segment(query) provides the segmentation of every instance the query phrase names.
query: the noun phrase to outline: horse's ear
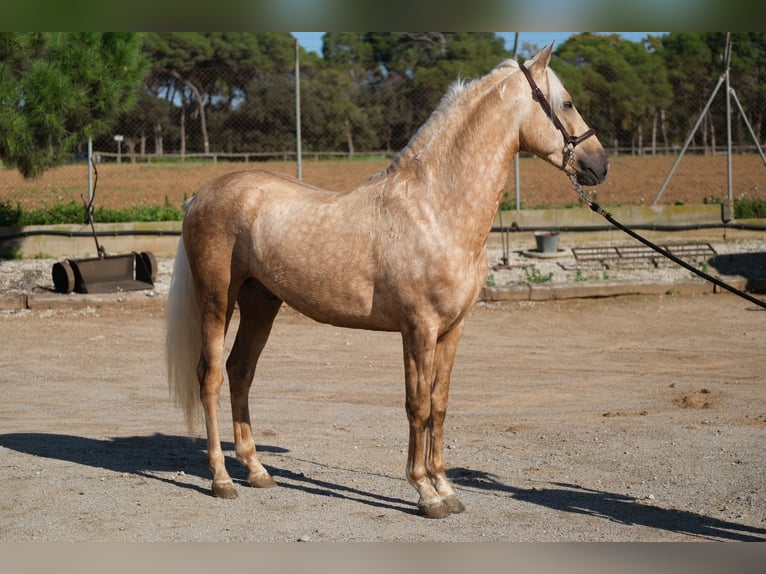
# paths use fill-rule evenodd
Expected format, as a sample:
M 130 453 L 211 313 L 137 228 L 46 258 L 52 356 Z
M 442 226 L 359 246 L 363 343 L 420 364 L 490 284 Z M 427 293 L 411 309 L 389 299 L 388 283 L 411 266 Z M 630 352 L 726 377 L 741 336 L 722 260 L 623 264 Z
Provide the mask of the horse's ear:
M 529 60 L 526 64 L 530 69 L 538 69 L 541 73 L 549 64 L 555 43 L 554 41 L 551 45 L 543 48 Z

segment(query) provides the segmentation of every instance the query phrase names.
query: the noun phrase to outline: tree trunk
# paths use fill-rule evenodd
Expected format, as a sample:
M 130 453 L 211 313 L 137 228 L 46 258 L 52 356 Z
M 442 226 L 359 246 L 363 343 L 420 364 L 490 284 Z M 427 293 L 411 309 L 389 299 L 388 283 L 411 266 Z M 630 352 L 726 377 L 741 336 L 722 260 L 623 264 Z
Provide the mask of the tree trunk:
M 163 155 L 163 143 L 162 126 L 161 122 L 157 122 L 154 127 L 155 151 L 155 155 Z
M 206 124 L 206 119 L 204 98 L 201 92 L 190 80 L 182 79 L 176 71 L 171 72 L 174 77 L 185 84 L 193 93 L 198 105 L 200 121 L 200 128 L 203 141 L 203 152 L 206 154 L 210 153 L 209 141 Z
M 198 104 L 200 121 L 200 128 L 203 141 L 203 153 L 208 154 L 210 151 L 209 141 L 206 124 L 206 116 L 204 106 L 204 99 L 200 91 L 191 82 L 187 81 L 185 83 L 194 94 Z
M 349 158 L 355 157 L 354 156 L 355 151 L 353 138 L 350 121 L 346 118 L 346 129 L 348 148 Z
M 663 141 L 663 145 L 667 154 L 669 144 L 667 134 L 667 128 L 665 112 L 664 108 L 660 108 L 660 127 Z
M 185 103 L 182 103 L 180 119 L 180 154 L 183 158 L 186 154 L 186 141 L 185 120 L 186 116 L 185 109 Z
M 130 159 L 130 163 L 136 163 L 135 153 L 136 143 L 137 143 L 135 139 L 131 137 L 127 137 L 125 140 L 126 152 Z

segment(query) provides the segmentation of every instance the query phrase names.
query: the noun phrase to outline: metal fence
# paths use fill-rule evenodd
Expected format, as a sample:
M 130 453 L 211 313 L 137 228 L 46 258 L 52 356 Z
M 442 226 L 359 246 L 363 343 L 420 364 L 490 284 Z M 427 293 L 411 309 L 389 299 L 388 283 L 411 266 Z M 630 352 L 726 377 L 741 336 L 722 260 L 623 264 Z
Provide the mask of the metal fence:
M 244 71 L 215 69 L 182 82 L 159 81 L 148 84 L 133 112 L 123 115 L 108 134 L 93 141 L 96 161 L 106 163 L 211 162 L 297 161 L 295 77 L 292 73 L 270 79 L 255 77 L 241 89 L 228 89 Z M 405 85 L 389 90 L 360 85 L 339 89 L 323 77 L 301 77 L 300 89 L 301 159 L 312 160 L 335 157 L 380 156 L 390 158 L 403 147 L 434 110 L 446 90 Z M 762 197 L 766 190 L 762 166 L 750 161 L 759 151 L 755 142 L 765 130 L 766 100 L 758 107 L 732 98 L 727 104 L 724 90 L 719 90 L 702 115 L 709 94 L 702 94 L 695 103 L 673 103 L 673 108 L 686 108 L 683 122 L 644 117 L 642 130 L 610 127 L 608 114 L 597 108 L 583 110 L 583 117 L 596 128 L 599 138 L 611 156 L 667 156 L 662 171 L 683 152 L 700 156 L 726 154 L 728 141 L 726 119 L 730 116 L 732 152 L 747 160 L 745 175 L 739 161 L 736 175 L 749 196 Z M 540 198 L 544 184 L 522 168 L 519 183 L 509 177 L 507 200 L 515 205 L 542 205 L 546 202 Z M 0 202 L 17 203 L 28 183 L 5 176 L 0 179 Z M 689 180 L 702 197 L 723 197 L 718 181 L 697 177 Z M 660 183 L 632 180 L 638 198 L 644 203 L 657 195 Z M 71 161 L 85 163 L 88 142 L 82 142 L 82 148 Z M 720 166 L 722 159 L 704 163 Z M 661 196 L 662 203 L 675 199 Z M 714 168 L 723 174 L 726 166 Z M 521 198 L 519 185 L 525 189 Z
M 247 161 L 296 159 L 296 87 L 293 75 L 264 78 L 255 75 L 249 83 L 242 83 L 242 69 L 210 69 L 196 72 L 193 79 L 177 80 L 183 75 L 170 71 L 165 74 L 166 81 L 156 80 L 141 95 L 137 108 L 121 117 L 111 133 L 96 139 L 94 148 L 101 161 L 156 161 L 162 159 L 201 159 Z M 393 154 L 403 147 L 436 107 L 445 89 L 408 85 L 382 88 L 361 84 L 329 89 L 326 80 L 309 77 L 300 80 L 301 153 L 308 157 L 351 156 L 358 154 Z M 674 107 L 683 109 L 684 119 L 669 120 L 664 113 L 637 119 L 635 126 L 628 128 L 593 109 L 582 113 L 596 129 L 602 142 L 611 154 L 678 154 L 697 119 L 699 124 L 689 142 L 687 153 L 709 154 L 725 151 L 728 143 L 726 117 L 731 116 L 731 141 L 734 153 L 753 153 L 757 151 L 756 140 L 761 139 L 766 108 L 746 110 L 734 95 L 727 104 L 725 90 L 720 90 L 702 114 L 704 98 L 692 103 L 676 103 Z

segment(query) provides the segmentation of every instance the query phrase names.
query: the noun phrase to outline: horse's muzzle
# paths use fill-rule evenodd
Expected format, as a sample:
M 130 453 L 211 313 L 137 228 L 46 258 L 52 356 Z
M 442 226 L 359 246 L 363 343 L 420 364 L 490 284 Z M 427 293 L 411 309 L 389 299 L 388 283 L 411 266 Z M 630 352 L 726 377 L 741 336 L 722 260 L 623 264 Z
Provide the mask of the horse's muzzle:
M 604 154 L 596 160 L 591 159 L 590 157 L 586 156 L 577 160 L 576 178 L 578 183 L 582 185 L 594 186 L 602 183 L 605 179 L 607 174 L 609 163 L 607 156 Z

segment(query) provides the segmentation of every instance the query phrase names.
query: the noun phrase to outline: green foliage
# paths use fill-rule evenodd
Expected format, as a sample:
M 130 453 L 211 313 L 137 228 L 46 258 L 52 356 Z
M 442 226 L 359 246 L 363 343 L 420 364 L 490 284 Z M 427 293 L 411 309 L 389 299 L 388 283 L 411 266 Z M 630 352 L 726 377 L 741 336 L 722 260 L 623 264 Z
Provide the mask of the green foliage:
M 734 198 L 733 205 L 735 219 L 751 219 L 766 218 L 766 199 L 743 197 Z M 723 204 L 723 198 L 710 196 L 712 197 L 706 197 L 704 203 L 715 205 Z
M 666 148 L 683 143 L 694 118 L 704 106 L 722 72 L 726 35 L 720 32 L 672 32 L 659 37 L 650 36 L 640 43 L 626 41 L 618 35 L 597 35 L 588 33 L 572 36 L 556 50 L 552 65 L 564 82 L 579 110 L 597 132 L 602 142 L 611 142 L 624 147 L 650 146 L 653 130 L 657 139 L 655 143 Z M 733 48 L 731 62 L 731 77 L 736 79 L 737 96 L 746 110 L 760 118 L 766 91 L 763 80 L 766 69 L 766 36 L 763 32 L 731 33 Z M 711 114 L 715 129 L 696 133 L 696 144 L 710 145 L 715 133 L 725 133 L 725 113 Z M 749 144 L 745 130 L 737 130 L 734 135 L 737 144 Z
M 114 134 L 124 135 L 123 153 L 153 154 L 153 161 L 166 153 L 233 152 L 279 152 L 295 149 L 295 41 L 289 32 L 162 32 L 142 34 L 122 33 L 0 33 L 0 161 L 30 176 L 66 159 L 92 135 L 99 151 L 115 151 Z M 346 151 L 351 155 L 373 151 L 395 152 L 401 149 L 435 109 L 449 85 L 459 77 L 468 80 L 482 76 L 511 54 L 496 33 L 442 32 L 326 32 L 323 41 L 323 57 L 301 51 L 301 123 L 304 151 Z M 576 34 L 557 47 L 551 65 L 561 77 L 586 121 L 595 128 L 604 146 L 623 148 L 656 145 L 669 149 L 681 144 L 721 73 L 725 34 L 718 32 L 673 32 L 632 43 L 617 35 Z M 763 140 L 762 110 L 766 95 L 766 32 L 732 33 L 731 75 L 741 104 L 752 116 L 759 140 Z M 714 134 L 725 133 L 725 114 L 711 113 L 711 127 L 696 134 L 695 145 L 709 144 Z M 734 129 L 735 144 L 750 144 L 746 130 Z M 521 59 L 531 56 L 539 47 L 523 44 Z M 514 209 L 511 200 L 502 207 Z
M 17 168 L 26 177 L 32 177 L 53 166 L 60 164 L 88 137 L 106 133 L 119 114 L 134 104 L 146 62 L 140 52 L 140 35 L 132 33 L 59 32 L 53 33 L 5 33 L 0 33 L 0 162 Z
M 535 284 L 539 284 L 546 283 L 551 281 L 553 276 L 553 272 L 551 272 L 544 274 L 534 265 L 530 267 L 524 267 L 525 281 L 526 283 Z
M 510 211 L 516 209 L 516 202 L 514 197 L 511 197 L 507 192 L 503 194 L 499 209 L 503 211 Z
M 19 225 L 22 218 L 22 211 L 19 205 L 14 206 L 4 201 L 0 201 L 0 227 L 14 227 Z
M 16 227 L 32 225 L 79 224 L 87 224 L 87 217 L 83 205 L 73 201 L 57 204 L 47 208 L 39 208 L 27 211 L 22 210 L 18 205 L 12 206 L 6 202 L 0 201 L 0 227 Z M 99 207 L 94 210 L 94 221 L 101 223 L 179 221 L 183 219 L 183 210 L 171 205 L 166 198 L 164 206 L 136 206 L 119 209 L 111 209 Z
M 766 199 L 750 198 L 736 198 L 734 201 L 734 215 L 735 219 L 766 218 Z

